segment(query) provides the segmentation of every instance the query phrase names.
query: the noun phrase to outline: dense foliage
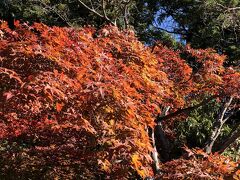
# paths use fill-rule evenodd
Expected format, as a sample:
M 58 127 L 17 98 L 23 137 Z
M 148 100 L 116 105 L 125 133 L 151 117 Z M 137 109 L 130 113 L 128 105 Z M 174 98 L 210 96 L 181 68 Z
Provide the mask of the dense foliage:
M 229 162 L 229 159 L 223 156 L 219 156 L 218 154 L 213 155 L 209 155 L 199 149 L 195 149 L 191 150 L 187 148 L 186 147 L 186 152 L 185 157 L 180 158 L 175 160 L 173 160 L 162 165 L 161 168 L 162 173 L 156 178 L 163 179 L 234 179 L 236 180 L 240 178 L 240 170 L 235 170 L 238 169 L 238 164 L 233 162 Z
M 32 26 L 15 21 L 15 31 L 9 29 L 6 22 L 2 22 L 0 26 L 0 134 L 1 143 L 0 177 L 24 179 L 42 177 L 46 179 L 52 178 L 73 179 L 77 178 L 86 179 L 102 178 L 121 179 L 125 178 L 153 176 L 151 151 L 153 151 L 153 139 L 149 138 L 148 129 L 155 127 L 156 118 L 166 106 L 171 107 L 169 114 L 165 116 L 165 125 L 171 130 L 175 122 L 186 118 L 189 113 L 175 113 L 192 106 L 193 101 L 208 102 L 214 99 L 220 101 L 228 97 L 239 99 L 240 73 L 233 69 L 223 67 L 224 57 L 214 53 L 212 49 L 202 50 L 194 50 L 187 46 L 184 52 L 195 58 L 199 66 L 197 73 L 180 56 L 179 52 L 165 47 L 160 44 L 153 48 L 147 47 L 137 40 L 133 31 L 119 31 L 115 26 L 108 26 L 98 31 L 91 27 L 81 29 L 52 27 L 36 23 Z M 217 177 L 228 175 L 237 175 L 237 165 L 228 160 L 221 163 L 232 167 L 221 173 L 219 170 Z M 164 165 L 164 170 L 173 168 L 170 161 L 170 166 Z M 204 164 L 213 162 L 208 159 L 200 162 Z M 203 170 L 206 165 L 200 166 Z M 214 168 L 210 168 L 213 174 Z

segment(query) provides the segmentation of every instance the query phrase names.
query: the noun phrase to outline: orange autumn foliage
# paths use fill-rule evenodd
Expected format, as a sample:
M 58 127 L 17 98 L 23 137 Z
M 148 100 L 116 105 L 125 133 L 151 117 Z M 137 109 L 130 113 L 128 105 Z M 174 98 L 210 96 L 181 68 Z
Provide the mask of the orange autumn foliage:
M 0 134 L 1 142 L 7 142 L 12 148 L 4 147 L 1 153 L 2 158 L 0 168 L 5 176 L 22 177 L 37 177 L 66 179 L 83 178 L 89 179 L 98 178 L 104 178 L 117 179 L 133 177 L 137 174 L 144 177 L 153 175 L 151 154 L 152 148 L 146 129 L 155 125 L 154 121 L 164 106 L 171 106 L 173 110 L 188 106 L 191 99 L 200 98 L 207 93 L 220 96 L 227 95 L 239 97 L 239 81 L 240 73 L 230 69 L 225 69 L 222 65 L 224 57 L 212 53 L 208 50 L 194 50 L 188 47 L 187 51 L 194 56 L 203 64 L 198 73 L 193 74 L 191 67 L 180 57 L 179 53 L 162 46 L 156 47 L 153 52 L 137 40 L 133 32 L 129 31 L 120 31 L 116 27 L 108 26 L 98 31 L 91 27 L 86 27 L 81 29 L 52 27 L 37 23 L 31 26 L 15 22 L 16 28 L 13 32 L 4 21 L 0 26 Z
M 238 166 L 240 162 L 234 162 L 229 158 L 222 156 L 218 154 L 208 154 L 204 152 L 200 149 L 195 149 L 191 150 L 185 147 L 186 152 L 185 156 L 175 160 L 166 163 L 161 166 L 161 174 L 156 177 L 156 180 L 161 179 L 169 180 L 174 179 L 174 180 L 191 179 L 197 179 L 206 180 L 211 179 L 215 180 L 232 179 L 237 180 L 240 178 L 240 174 Z

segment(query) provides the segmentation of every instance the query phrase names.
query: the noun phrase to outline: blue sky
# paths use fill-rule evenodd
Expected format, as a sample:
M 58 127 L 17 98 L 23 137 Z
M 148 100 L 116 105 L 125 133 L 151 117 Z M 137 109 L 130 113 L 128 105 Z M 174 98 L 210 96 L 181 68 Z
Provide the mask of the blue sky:
M 170 31 L 174 31 L 174 28 L 178 26 L 178 25 L 171 16 L 169 16 L 166 18 L 164 20 L 161 24 L 158 23 L 157 18 L 159 14 L 160 14 L 162 10 L 159 10 L 156 14 L 153 23 L 154 26 L 159 27 L 166 30 L 172 32 Z M 175 34 L 171 33 L 170 34 L 171 36 L 178 41 L 183 43 L 185 42 L 181 39 L 180 35 Z

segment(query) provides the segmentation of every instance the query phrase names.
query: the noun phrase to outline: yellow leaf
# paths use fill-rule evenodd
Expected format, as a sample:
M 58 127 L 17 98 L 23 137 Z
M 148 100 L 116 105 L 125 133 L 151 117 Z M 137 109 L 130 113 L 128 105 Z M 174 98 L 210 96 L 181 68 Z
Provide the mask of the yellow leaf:
M 104 170 L 104 171 L 109 173 L 111 170 L 110 166 L 111 168 L 111 164 L 106 158 L 104 161 L 100 160 L 98 160 L 98 164 L 101 165 L 101 169 Z
M 133 154 L 135 155 L 132 155 L 132 162 L 134 166 L 134 167 L 139 175 L 142 177 L 145 177 L 146 175 L 144 171 L 145 170 L 140 169 L 142 165 L 142 162 L 141 164 L 140 159 L 138 155 L 137 154 Z
M 139 160 L 139 156 L 136 154 L 135 153 L 132 157 L 132 162 L 137 170 L 138 168 L 138 167 L 142 165 L 140 161 Z
M 114 119 L 111 119 L 109 122 L 109 123 L 112 127 L 115 123 Z
M 111 107 L 107 106 L 103 109 L 105 109 L 105 112 L 109 113 L 113 113 L 114 111 Z

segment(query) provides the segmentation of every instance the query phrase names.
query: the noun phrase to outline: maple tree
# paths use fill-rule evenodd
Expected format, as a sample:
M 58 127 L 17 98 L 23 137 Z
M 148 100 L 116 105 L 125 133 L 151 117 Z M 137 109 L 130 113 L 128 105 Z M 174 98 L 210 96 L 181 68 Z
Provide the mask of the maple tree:
M 239 98 L 240 73 L 232 68 L 223 68 L 224 57 L 214 53 L 212 49 L 202 50 L 194 50 L 188 46 L 183 51 L 193 57 L 199 65 L 197 72 L 180 56 L 180 52 L 169 49 L 159 44 L 153 48 L 145 46 L 137 40 L 133 31 L 128 30 L 120 31 L 116 26 L 107 26 L 98 31 L 91 27 L 87 27 L 79 29 L 69 28 L 51 27 L 38 23 L 31 26 L 25 23 L 21 24 L 16 20 L 14 32 L 9 29 L 6 22 L 1 22 L 0 29 L 0 103 L 1 175 L 5 177 L 32 178 L 41 176 L 45 178 L 110 178 L 117 179 L 134 177 L 138 176 L 145 177 L 154 175 L 152 152 L 155 151 L 154 138 L 150 138 L 148 130 L 153 129 L 161 122 L 170 129 L 174 126 L 174 122 L 186 118 L 189 111 L 205 104 L 215 98 L 220 101 L 226 97 Z M 191 106 L 193 99 L 202 102 L 195 106 Z M 162 116 L 164 107 L 170 107 L 169 111 Z M 235 164 L 231 171 L 236 169 Z

